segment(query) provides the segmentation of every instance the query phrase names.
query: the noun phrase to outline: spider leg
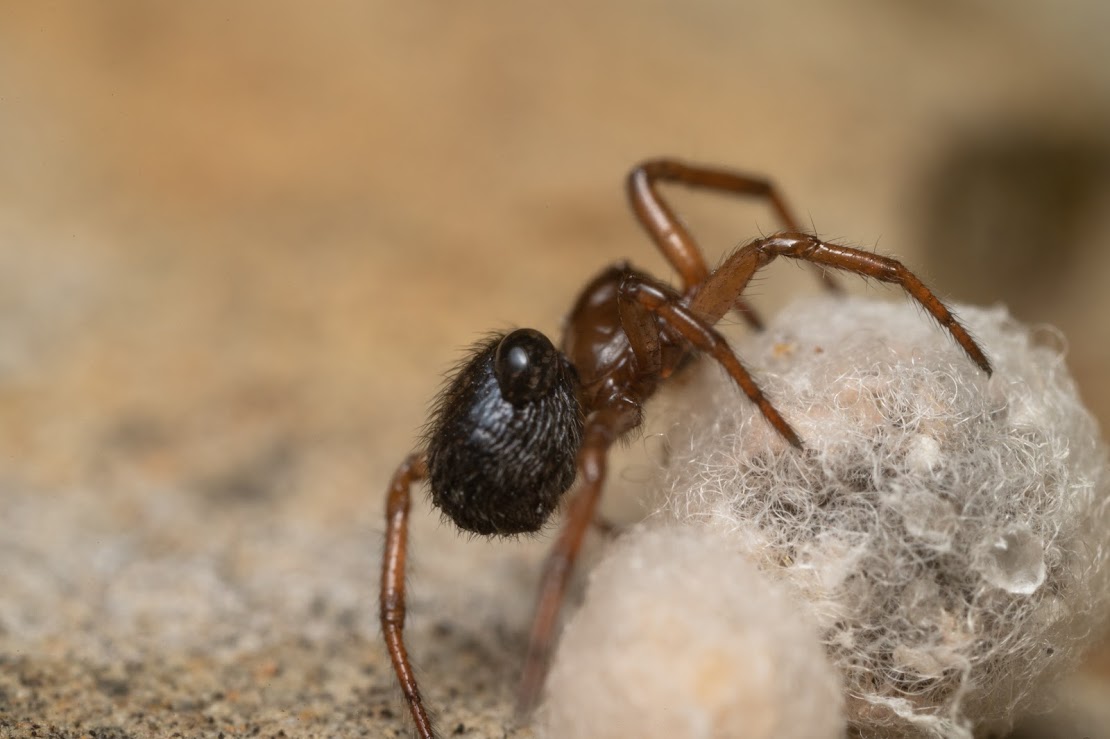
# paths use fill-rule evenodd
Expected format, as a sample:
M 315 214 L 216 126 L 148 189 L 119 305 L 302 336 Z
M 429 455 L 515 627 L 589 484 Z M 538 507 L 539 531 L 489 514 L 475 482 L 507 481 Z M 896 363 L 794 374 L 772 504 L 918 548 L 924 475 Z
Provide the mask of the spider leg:
M 623 297 L 624 284 L 633 278 L 625 276 L 618 290 L 617 305 L 621 329 L 628 338 L 630 347 L 636 360 L 636 367 L 640 377 L 664 377 L 670 373 L 664 371 L 662 357 L 662 348 L 659 323 L 651 312 L 645 309 L 634 300 Z
M 528 716 L 537 704 L 544 682 L 562 600 L 575 562 L 587 530 L 593 521 L 605 478 L 609 448 L 624 432 L 639 424 L 641 416 L 639 406 L 629 402 L 619 402 L 593 412 L 587 417 L 582 444 L 577 459 L 579 489 L 568 504 L 562 529 L 544 564 L 526 657 L 517 696 L 517 714 L 521 717 Z
M 655 315 L 667 326 L 675 331 L 698 350 L 710 355 L 727 371 L 739 387 L 759 409 L 766 419 L 784 439 L 796 447 L 801 448 L 802 444 L 798 435 L 766 397 L 723 337 L 693 309 L 685 307 L 677 297 L 658 285 L 635 278 L 629 278 L 622 283 L 619 299 L 623 302 L 632 302 Z
M 984 352 L 939 298 L 916 276 L 897 260 L 858 249 L 825 242 L 811 235 L 800 233 L 784 233 L 751 242 L 730 255 L 714 274 L 710 276 L 690 302 L 690 309 L 713 324 L 729 310 L 736 295 L 741 294 L 754 274 L 779 256 L 789 257 L 899 285 L 931 315 L 941 326 L 947 330 L 970 358 L 989 375 L 992 371 L 990 363 Z
M 415 724 L 416 731 L 420 739 L 434 739 L 435 733 L 423 703 L 415 676 L 403 640 L 403 631 L 405 616 L 405 570 L 409 515 L 411 504 L 410 490 L 413 483 L 425 479 L 427 475 L 426 457 L 422 454 L 412 454 L 399 466 L 391 482 L 387 500 L 387 521 L 381 579 L 380 602 L 380 619 L 382 631 L 394 670 Z
M 683 293 L 688 296 L 697 290 L 710 274 L 697 243 L 687 227 L 657 191 L 656 182 L 663 181 L 761 199 L 767 202 L 786 231 L 801 232 L 801 227 L 778 190 L 770 181 L 718 168 L 684 163 L 674 159 L 661 158 L 642 162 L 628 174 L 626 186 L 632 209 L 640 222 L 665 257 L 681 275 L 683 282 Z M 761 323 L 748 303 L 738 296 L 734 300 L 734 306 L 754 328 L 763 328 Z M 827 290 L 840 291 L 839 285 L 830 273 L 822 269 L 819 276 Z

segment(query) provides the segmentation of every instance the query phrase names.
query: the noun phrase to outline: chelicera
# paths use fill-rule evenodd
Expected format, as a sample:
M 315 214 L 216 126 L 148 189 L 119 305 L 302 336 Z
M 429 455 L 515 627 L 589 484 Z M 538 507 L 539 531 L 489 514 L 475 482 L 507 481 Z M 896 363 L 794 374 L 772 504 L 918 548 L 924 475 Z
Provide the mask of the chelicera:
M 420 738 L 435 736 L 404 645 L 405 567 L 412 485 L 425 479 L 430 485 L 432 502 L 462 529 L 489 537 L 539 531 L 577 480 L 577 488 L 566 506 L 563 525 L 544 566 L 518 697 L 518 708 L 527 713 L 540 695 L 563 594 L 585 534 L 593 520 L 605 478 L 609 447 L 641 423 L 643 405 L 689 357 L 700 352 L 719 362 L 786 443 L 801 449 L 804 442 L 766 397 L 714 326 L 732 309 L 758 329 L 759 320 L 741 296 L 755 273 L 780 255 L 818 265 L 827 287 L 837 289 L 825 270 L 841 270 L 899 285 L 929 313 L 985 373 L 992 370 L 986 355 L 948 309 L 916 276 L 894 259 L 824 241 L 802 231 L 777 190 L 768 181 L 716 168 L 657 158 L 634 167 L 626 180 L 633 213 L 683 281 L 680 290 L 670 287 L 623 262 L 605 269 L 585 286 L 567 318 L 559 348 L 535 329 L 522 329 L 492 336 L 479 344 L 443 390 L 434 409 L 425 445 L 402 463 L 390 484 L 380 598 L 382 634 Z M 711 272 L 692 236 L 657 190 L 662 181 L 764 199 L 775 212 L 785 230 L 739 247 Z

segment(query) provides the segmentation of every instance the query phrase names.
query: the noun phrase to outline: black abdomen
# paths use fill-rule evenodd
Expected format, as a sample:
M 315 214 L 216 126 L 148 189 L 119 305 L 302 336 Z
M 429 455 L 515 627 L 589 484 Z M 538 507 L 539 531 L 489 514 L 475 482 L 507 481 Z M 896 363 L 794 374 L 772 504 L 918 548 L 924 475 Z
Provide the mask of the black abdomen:
M 427 449 L 432 501 L 461 528 L 479 534 L 513 534 L 538 531 L 557 506 L 560 497 L 573 484 L 584 419 L 577 400 L 575 373 L 563 356 L 550 347 L 557 366 L 552 384 L 537 398 L 513 403 L 506 399 L 494 370 L 496 349 L 504 337 L 498 335 L 480 345 L 438 399 L 428 436 Z

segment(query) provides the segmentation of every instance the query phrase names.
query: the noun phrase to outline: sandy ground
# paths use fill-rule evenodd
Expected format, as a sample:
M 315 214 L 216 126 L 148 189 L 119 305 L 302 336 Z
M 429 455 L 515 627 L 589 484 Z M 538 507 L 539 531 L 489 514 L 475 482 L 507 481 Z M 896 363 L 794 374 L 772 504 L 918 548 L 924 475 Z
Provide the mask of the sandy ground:
M 489 329 L 523 324 L 553 333 L 579 286 L 598 268 L 623 256 L 669 277 L 626 211 L 620 181 L 630 164 L 648 155 L 673 154 L 772 174 L 818 233 L 899 255 L 955 300 L 1006 303 L 1022 318 L 1061 326 L 1084 394 L 1106 425 L 1110 259 L 1110 76 L 1104 37 L 1110 14 L 1098 0 L 1053 3 L 888 3 L 860 0 L 838 4 L 616 3 L 432 5 L 341 2 L 319 8 L 288 2 L 160 6 L 119 0 L 101 3 L 0 3 L 0 472 L 0 737 L 402 736 L 402 707 L 378 638 L 376 592 L 385 482 L 418 435 L 427 403 L 461 348 Z M 496 544 L 459 537 L 422 503 L 416 505 L 410 635 L 426 691 L 448 736 L 529 736 L 510 725 L 508 705 L 520 659 L 538 561 L 549 538 Z M 675 195 L 714 261 L 731 247 L 777 224 L 759 207 L 681 193 Z M 1105 654 L 1066 690 L 1078 704 L 1022 729 L 1022 736 L 1105 736 L 1110 720 L 1092 715 L 1110 688 Z M 805 271 L 777 266 L 756 287 L 754 302 L 767 312 L 814 285 Z

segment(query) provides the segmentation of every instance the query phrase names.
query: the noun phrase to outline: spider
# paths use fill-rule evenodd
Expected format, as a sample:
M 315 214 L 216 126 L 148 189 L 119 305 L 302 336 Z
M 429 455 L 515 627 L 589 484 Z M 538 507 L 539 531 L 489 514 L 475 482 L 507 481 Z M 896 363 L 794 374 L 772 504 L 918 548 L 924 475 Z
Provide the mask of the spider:
M 594 518 L 605 478 L 609 448 L 641 423 L 643 403 L 695 353 L 707 354 L 721 365 L 785 442 L 800 450 L 803 441 L 766 397 L 714 326 L 733 308 L 757 329 L 761 322 L 741 296 L 755 273 L 780 255 L 816 264 L 827 287 L 838 289 L 825 270 L 836 269 L 899 285 L 926 309 L 986 374 L 992 371 L 986 355 L 948 309 L 915 275 L 894 259 L 824 241 L 801 230 L 776 188 L 768 181 L 723 169 L 655 158 L 633 168 L 625 181 L 633 212 L 682 280 L 679 291 L 622 262 L 605 269 L 585 286 L 566 320 L 560 349 L 540 332 L 527 328 L 496 334 L 477 345 L 437 398 L 422 451 L 413 452 L 397 469 L 389 487 L 380 597 L 381 628 L 391 661 L 421 739 L 432 739 L 435 735 L 402 639 L 405 616 L 405 568 L 412 485 L 427 480 L 433 503 L 462 530 L 485 536 L 506 536 L 540 530 L 577 479 L 578 488 L 566 507 L 563 525 L 544 566 L 518 697 L 518 710 L 524 715 L 538 702 L 563 595 L 585 534 Z M 785 230 L 740 246 L 711 272 L 690 232 L 658 192 L 661 181 L 763 199 L 773 209 Z

